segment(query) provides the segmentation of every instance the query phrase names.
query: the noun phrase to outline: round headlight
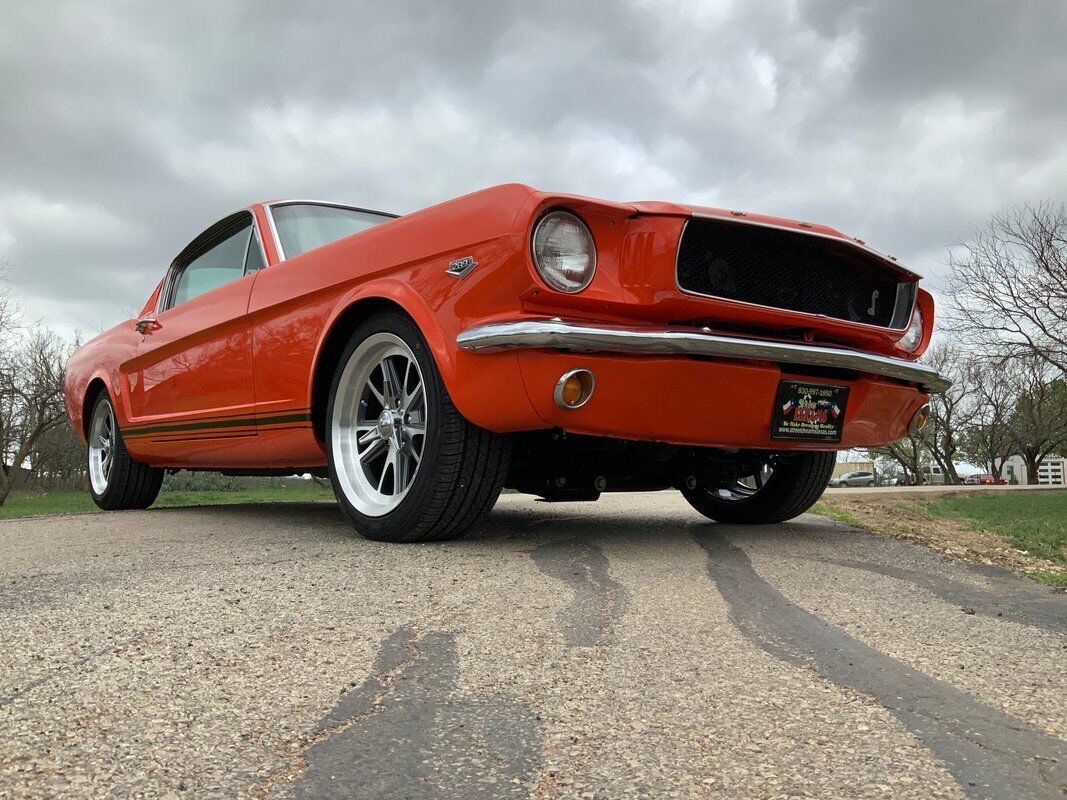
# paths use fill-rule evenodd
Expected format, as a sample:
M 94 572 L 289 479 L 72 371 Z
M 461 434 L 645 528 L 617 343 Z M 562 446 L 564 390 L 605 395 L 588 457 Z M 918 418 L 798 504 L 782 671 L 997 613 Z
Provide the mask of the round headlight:
M 899 346 L 908 352 L 915 352 L 919 346 L 923 338 L 923 316 L 920 308 L 916 307 L 910 324 L 904 334 L 898 342 Z
M 593 237 L 586 225 L 574 214 L 563 211 L 554 211 L 545 215 L 538 223 L 533 233 L 532 246 L 534 263 L 540 275 L 551 288 L 564 293 L 577 293 L 586 288 L 592 280 L 596 267 L 596 252 Z

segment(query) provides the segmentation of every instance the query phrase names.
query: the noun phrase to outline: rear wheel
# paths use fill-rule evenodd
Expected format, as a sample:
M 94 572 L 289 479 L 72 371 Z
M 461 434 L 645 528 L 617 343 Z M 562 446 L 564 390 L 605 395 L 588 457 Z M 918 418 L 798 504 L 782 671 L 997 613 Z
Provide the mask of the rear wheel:
M 775 457 L 764 462 L 751 474 L 740 479 L 730 486 L 701 486 L 683 490 L 684 497 L 699 512 L 712 520 L 737 524 L 769 524 L 791 519 L 807 511 L 818 499 L 825 489 L 836 460 L 836 454 L 831 451 Z
M 118 426 L 111 401 L 106 392 L 101 391 L 94 404 L 89 426 L 87 455 L 90 492 L 95 503 L 103 510 L 144 509 L 151 505 L 159 493 L 163 478 L 164 471 L 134 460 L 127 452 L 121 432 Z
M 418 327 L 400 314 L 386 313 L 369 318 L 353 335 L 340 360 L 334 376 L 327 413 L 328 464 L 339 505 L 361 535 L 381 541 L 410 542 L 458 537 L 490 510 L 499 496 L 510 460 L 510 437 L 493 434 L 470 423 L 454 407 Z

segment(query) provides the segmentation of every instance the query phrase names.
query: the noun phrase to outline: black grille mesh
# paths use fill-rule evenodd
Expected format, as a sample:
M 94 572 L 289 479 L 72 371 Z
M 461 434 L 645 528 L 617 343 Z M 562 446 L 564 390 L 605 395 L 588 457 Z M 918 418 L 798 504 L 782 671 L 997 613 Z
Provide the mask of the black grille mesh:
M 679 246 L 677 273 L 679 287 L 686 291 L 782 309 L 821 315 L 844 320 L 886 327 L 893 325 L 898 283 L 897 276 L 886 267 L 879 268 L 849 245 L 824 238 L 752 225 L 691 218 L 687 224 Z

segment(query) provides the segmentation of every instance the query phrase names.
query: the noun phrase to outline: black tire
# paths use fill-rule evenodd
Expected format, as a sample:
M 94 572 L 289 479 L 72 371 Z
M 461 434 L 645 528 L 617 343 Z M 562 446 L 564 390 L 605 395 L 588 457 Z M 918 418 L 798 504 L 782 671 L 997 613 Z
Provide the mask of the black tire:
M 836 454 L 832 452 L 815 452 L 788 456 L 779 461 L 765 484 L 752 495 L 742 499 L 724 499 L 712 489 L 700 486 L 682 492 L 687 501 L 701 514 L 716 521 L 734 524 L 773 524 L 794 518 L 805 512 L 815 503 L 825 490 L 836 460 Z
M 457 538 L 487 514 L 497 501 L 507 474 L 511 455 L 511 439 L 480 428 L 467 421 L 453 405 L 436 364 L 418 327 L 402 314 L 387 312 L 368 318 L 353 334 L 338 363 L 331 385 L 325 426 L 330 477 L 340 507 L 357 532 L 366 538 L 389 542 L 424 542 Z M 425 437 L 420 465 L 406 494 L 395 508 L 382 516 L 370 516 L 359 511 L 347 497 L 338 474 L 339 466 L 335 457 L 333 422 L 340 380 L 355 351 L 364 340 L 378 333 L 390 333 L 402 339 L 415 357 L 423 377 L 426 404 Z
M 113 438 L 111 464 L 103 491 L 98 491 L 90 477 L 89 486 L 90 494 L 98 507 L 105 510 L 127 510 L 148 508 L 156 499 L 160 490 L 164 475 L 164 469 L 151 467 L 135 460 L 129 455 L 112 409 L 112 402 L 106 391 L 101 391 L 93 404 L 90 420 L 90 435 L 92 430 L 92 421 L 99 413 L 112 412 Z M 90 451 L 87 446 L 87 459 L 91 458 Z

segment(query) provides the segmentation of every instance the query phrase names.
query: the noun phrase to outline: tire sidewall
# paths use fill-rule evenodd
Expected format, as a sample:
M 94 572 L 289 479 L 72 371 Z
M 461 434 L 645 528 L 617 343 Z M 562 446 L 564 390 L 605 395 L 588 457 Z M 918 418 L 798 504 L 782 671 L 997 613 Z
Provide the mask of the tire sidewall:
M 443 418 L 442 383 L 436 363 L 420 331 L 408 318 L 395 313 L 382 313 L 367 319 L 354 331 L 337 365 L 331 384 L 325 424 L 325 434 L 329 475 L 338 502 L 343 511 L 355 524 L 358 532 L 373 537 L 379 530 L 393 530 L 417 523 L 421 511 L 434 487 L 434 469 L 438 461 L 442 440 Z M 345 369 L 359 345 L 371 335 L 384 332 L 390 333 L 402 339 L 414 355 L 422 374 L 427 408 L 426 430 L 420 466 L 411 487 L 397 508 L 381 516 L 369 516 L 356 509 L 344 491 L 342 482 L 338 478 L 338 468 L 334 453 L 333 422 L 339 385 Z
M 683 490 L 683 495 L 692 506 L 707 517 L 726 523 L 765 524 L 791 519 L 811 506 L 826 487 L 837 455 L 820 452 L 796 454 L 791 460 L 777 467 L 764 487 L 749 497 L 738 500 L 726 500 L 718 497 L 713 490 L 702 487 L 692 490 Z M 799 494 L 811 494 L 810 502 L 799 503 L 804 507 L 796 514 L 784 511 L 795 503 Z M 805 474 L 804 466 L 815 466 L 822 461 L 812 474 Z

